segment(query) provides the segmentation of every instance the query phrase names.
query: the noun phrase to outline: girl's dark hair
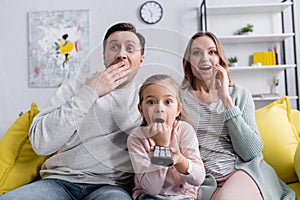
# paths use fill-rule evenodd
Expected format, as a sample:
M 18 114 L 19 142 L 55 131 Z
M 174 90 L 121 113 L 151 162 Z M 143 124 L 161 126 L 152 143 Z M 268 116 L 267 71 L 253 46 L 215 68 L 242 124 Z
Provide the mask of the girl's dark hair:
M 143 35 L 137 32 L 135 26 L 129 23 L 126 23 L 122 22 L 124 23 L 119 23 L 112 26 L 108 29 L 104 37 L 103 44 L 103 50 L 105 53 L 106 47 L 106 42 L 109 36 L 113 33 L 119 31 L 129 31 L 135 34 L 138 38 L 140 42 L 141 46 L 141 54 L 144 55 L 145 41 L 145 39 Z
M 173 88 L 176 95 L 176 98 L 179 106 L 181 103 L 180 94 L 181 90 L 180 88 L 173 78 L 168 75 L 162 74 L 155 74 L 146 79 L 140 88 L 139 93 L 139 105 L 142 105 L 143 100 L 143 93 L 145 89 L 149 86 L 153 84 L 161 84 L 169 88 Z M 181 112 L 177 117 L 176 119 L 179 120 L 184 120 L 185 118 L 185 116 L 182 111 Z M 147 122 L 146 121 L 144 117 L 141 126 L 147 126 Z M 170 82 L 168 83 L 170 84 L 161 83 L 164 81 Z
M 182 87 L 184 88 L 190 85 L 191 86 L 194 88 L 193 75 L 190 60 L 191 52 L 191 48 L 193 41 L 199 37 L 207 36 L 213 40 L 216 46 L 217 50 L 217 54 L 218 54 L 220 58 L 219 62 L 220 64 L 227 72 L 229 80 L 229 85 L 230 87 L 234 86 L 234 83 L 230 80 L 228 66 L 227 60 L 223 50 L 222 45 L 220 41 L 213 33 L 209 32 L 197 32 L 197 33 L 192 36 L 192 37 L 189 41 L 184 54 L 183 61 L 184 75 L 184 79 L 182 83 Z

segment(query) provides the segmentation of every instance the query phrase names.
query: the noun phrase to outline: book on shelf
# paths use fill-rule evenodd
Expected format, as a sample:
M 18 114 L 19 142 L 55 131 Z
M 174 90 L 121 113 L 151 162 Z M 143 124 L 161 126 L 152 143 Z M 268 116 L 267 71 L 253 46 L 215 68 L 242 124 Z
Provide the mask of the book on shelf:
M 257 64 L 259 63 L 264 66 L 272 65 L 276 65 L 278 63 L 276 59 L 276 55 L 275 51 L 266 51 L 264 52 L 254 52 L 253 57 L 253 64 Z

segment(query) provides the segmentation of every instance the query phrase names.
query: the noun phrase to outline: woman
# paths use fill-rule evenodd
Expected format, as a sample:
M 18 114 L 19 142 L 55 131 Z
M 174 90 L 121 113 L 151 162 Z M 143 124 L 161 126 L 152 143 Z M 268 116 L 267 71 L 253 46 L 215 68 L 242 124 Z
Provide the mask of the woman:
M 198 32 L 190 40 L 187 46 L 183 60 L 185 79 L 183 82 L 182 98 L 183 108 L 196 131 L 198 139 L 201 156 L 203 160 L 207 176 L 204 182 L 198 192 L 198 199 L 247 199 L 251 200 L 262 199 L 272 200 L 277 199 L 295 199 L 295 195 L 293 191 L 279 179 L 275 172 L 263 159 L 262 150 L 263 144 L 255 122 L 255 109 L 252 97 L 248 90 L 236 86 L 230 81 L 226 59 L 219 40 L 215 35 L 209 32 Z

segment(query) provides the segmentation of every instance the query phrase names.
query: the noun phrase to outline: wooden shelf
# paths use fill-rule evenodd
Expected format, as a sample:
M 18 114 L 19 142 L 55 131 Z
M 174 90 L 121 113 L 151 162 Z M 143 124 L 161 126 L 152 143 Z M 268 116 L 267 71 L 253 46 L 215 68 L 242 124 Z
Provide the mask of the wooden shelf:
M 224 44 L 228 44 L 245 43 L 257 43 L 268 42 L 272 42 L 276 43 L 284 41 L 286 39 L 294 36 L 294 33 L 282 33 L 280 34 L 276 34 L 258 35 L 239 35 L 223 36 L 219 36 L 219 38 L 223 45 Z
M 246 4 L 234 5 L 214 6 L 207 6 L 207 14 L 212 15 L 219 15 L 230 14 L 235 13 L 233 14 L 256 13 L 276 13 L 284 11 L 287 8 L 292 5 L 292 2 L 284 2 L 282 3 L 272 3 L 254 4 Z

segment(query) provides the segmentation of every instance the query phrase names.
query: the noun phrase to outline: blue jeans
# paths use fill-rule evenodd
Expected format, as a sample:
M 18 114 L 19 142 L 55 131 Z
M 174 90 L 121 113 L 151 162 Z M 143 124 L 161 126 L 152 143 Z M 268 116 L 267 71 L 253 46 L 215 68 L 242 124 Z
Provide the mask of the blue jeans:
M 55 200 L 89 200 L 107 200 L 105 199 L 114 200 L 130 200 L 132 199 L 129 193 L 123 188 L 119 186 L 108 185 L 104 184 L 79 184 L 57 179 L 43 179 L 21 187 L 7 193 L 0 195 L 0 200 Z

